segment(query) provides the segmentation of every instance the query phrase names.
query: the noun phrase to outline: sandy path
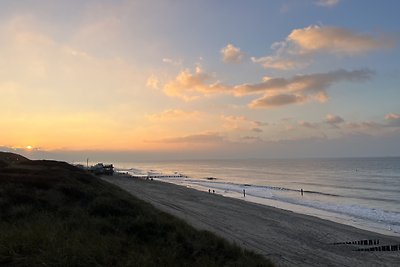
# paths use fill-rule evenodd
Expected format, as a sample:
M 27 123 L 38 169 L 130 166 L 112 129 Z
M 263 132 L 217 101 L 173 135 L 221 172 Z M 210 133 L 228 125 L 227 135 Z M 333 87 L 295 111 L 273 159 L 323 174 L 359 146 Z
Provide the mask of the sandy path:
M 171 184 L 154 181 L 149 181 L 115 176 L 102 178 L 107 181 L 119 186 L 133 195 L 150 203 L 162 210 L 183 219 L 198 229 L 208 230 L 215 233 L 244 247 L 255 251 L 270 259 L 280 266 L 400 266 L 400 251 L 357 252 L 352 250 L 370 246 L 346 245 L 331 245 L 335 242 L 352 241 L 368 239 L 380 239 L 380 246 L 400 244 L 400 238 L 391 237 L 324 220 L 314 217 L 295 213 L 271 207 L 251 203 L 244 201 L 211 194 Z

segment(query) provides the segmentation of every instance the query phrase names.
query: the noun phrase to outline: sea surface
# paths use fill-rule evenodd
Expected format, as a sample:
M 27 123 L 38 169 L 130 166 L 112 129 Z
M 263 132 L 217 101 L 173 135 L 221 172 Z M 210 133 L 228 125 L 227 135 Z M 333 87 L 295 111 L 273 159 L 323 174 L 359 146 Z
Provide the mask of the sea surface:
M 322 218 L 372 231 L 400 237 L 400 157 L 389 157 L 387 158 L 351 158 L 329 159 L 290 159 L 274 160 L 268 159 L 180 161 L 115 163 L 117 170 L 134 174 L 147 174 L 147 173 L 168 175 L 175 174 L 182 174 L 188 177 L 168 178 L 159 178 L 159 180 L 199 190 L 213 193 L 257 203 L 276 207 Z

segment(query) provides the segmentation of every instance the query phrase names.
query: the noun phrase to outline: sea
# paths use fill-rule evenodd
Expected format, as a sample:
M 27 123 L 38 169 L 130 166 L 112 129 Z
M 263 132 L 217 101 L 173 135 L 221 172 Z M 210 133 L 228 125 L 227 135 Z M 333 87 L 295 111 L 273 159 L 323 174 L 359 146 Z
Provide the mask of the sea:
M 319 159 L 255 159 L 233 160 L 197 160 L 150 162 L 125 162 L 115 163 L 116 170 L 136 175 L 151 173 L 161 175 L 158 180 L 202 191 L 218 194 L 223 196 L 275 207 L 299 213 L 310 215 L 367 230 L 394 236 L 400 236 L 400 157 L 389 157 L 385 158 L 349 158 Z

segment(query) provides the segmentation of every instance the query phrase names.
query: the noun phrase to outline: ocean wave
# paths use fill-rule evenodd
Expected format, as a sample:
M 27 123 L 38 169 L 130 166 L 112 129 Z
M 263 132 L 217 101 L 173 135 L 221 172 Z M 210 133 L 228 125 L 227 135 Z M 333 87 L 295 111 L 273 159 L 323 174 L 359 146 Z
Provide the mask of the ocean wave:
M 243 188 L 255 188 L 276 191 L 281 191 L 300 192 L 300 190 L 299 189 L 295 189 L 284 187 L 274 186 L 262 185 L 246 184 L 242 184 L 230 182 L 221 182 L 213 180 L 214 181 L 207 180 L 207 181 L 196 179 L 186 179 L 185 181 L 187 182 L 205 186 L 216 187 L 220 189 L 235 190 L 242 191 Z M 321 195 L 337 197 L 343 197 L 340 195 L 323 192 L 308 190 L 303 190 L 304 193 Z
M 282 194 L 280 193 L 291 192 L 299 193 L 300 190 L 283 187 L 259 185 L 242 184 L 226 182 L 212 181 L 206 181 L 198 179 L 184 179 L 185 183 L 200 186 L 204 188 L 209 188 L 222 191 L 226 193 L 233 192 L 240 194 L 242 193 L 244 188 L 246 191 L 246 195 L 262 199 L 272 200 L 295 205 L 311 208 L 318 210 L 344 215 L 373 222 L 395 226 L 400 226 L 400 213 L 391 211 L 387 211 L 379 209 L 365 207 L 355 204 L 339 204 L 325 201 L 305 199 L 300 197 L 296 198 Z M 322 192 L 305 190 L 304 193 L 332 197 L 330 200 L 334 202 L 334 198 L 344 196 Z
M 323 202 L 304 200 L 298 200 L 290 198 L 284 197 L 275 196 L 271 198 L 271 199 L 288 203 L 298 205 L 304 206 L 316 209 L 345 215 L 357 218 L 384 224 L 400 226 L 400 213 L 397 212 L 387 211 L 379 209 L 363 207 L 358 205 L 352 204 L 336 204 Z

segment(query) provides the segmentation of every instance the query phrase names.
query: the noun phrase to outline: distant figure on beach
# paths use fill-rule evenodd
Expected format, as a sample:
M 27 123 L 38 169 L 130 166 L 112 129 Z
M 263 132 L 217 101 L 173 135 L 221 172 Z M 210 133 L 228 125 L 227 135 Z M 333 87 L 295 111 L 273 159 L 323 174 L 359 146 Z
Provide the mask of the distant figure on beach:
M 211 193 L 211 190 L 209 188 L 208 192 Z
M 245 197 L 246 196 L 245 189 L 243 189 L 243 196 Z
M 215 194 L 215 190 L 213 190 L 213 194 Z
M 303 189 L 299 190 L 301 191 L 301 196 L 303 196 L 303 191 L 304 193 Z

